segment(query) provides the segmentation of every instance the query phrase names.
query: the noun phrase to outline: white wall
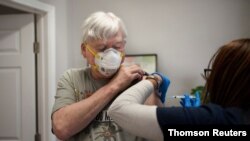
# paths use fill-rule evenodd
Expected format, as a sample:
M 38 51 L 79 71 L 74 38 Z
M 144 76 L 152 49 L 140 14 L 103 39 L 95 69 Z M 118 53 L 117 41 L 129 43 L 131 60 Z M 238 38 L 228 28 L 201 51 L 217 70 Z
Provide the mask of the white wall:
M 56 11 L 57 61 L 57 80 L 66 68 L 85 66 L 86 62 L 82 57 L 80 53 L 80 44 L 81 32 L 80 28 L 83 20 L 93 12 L 98 11 L 109 11 L 113 12 L 124 20 L 128 30 L 128 42 L 126 52 L 129 54 L 158 53 L 158 67 L 159 71 L 167 75 L 171 80 L 171 84 L 167 96 L 179 94 L 190 91 L 190 89 L 198 85 L 204 84 L 204 81 L 200 75 L 207 65 L 210 58 L 217 48 L 225 43 L 237 38 L 250 37 L 250 0 L 125 0 L 73 0 L 69 1 L 63 0 L 40 0 L 56 6 Z M 167 100 L 168 105 L 171 105 L 173 101 Z
M 69 14 L 68 9 L 69 8 L 67 2 L 69 1 L 67 0 L 38 0 L 43 2 L 54 6 L 55 8 L 55 14 L 56 20 L 55 18 L 56 27 L 55 31 L 56 31 L 56 71 L 56 80 L 60 79 L 59 78 L 67 68 L 69 68 L 68 62 L 69 62 L 68 56 L 68 51 L 70 48 L 68 47 L 69 43 L 69 38 L 68 40 L 69 35 L 68 32 L 70 29 L 70 27 L 68 27 L 68 23 L 70 22 L 68 19 L 69 16 L 67 15 Z

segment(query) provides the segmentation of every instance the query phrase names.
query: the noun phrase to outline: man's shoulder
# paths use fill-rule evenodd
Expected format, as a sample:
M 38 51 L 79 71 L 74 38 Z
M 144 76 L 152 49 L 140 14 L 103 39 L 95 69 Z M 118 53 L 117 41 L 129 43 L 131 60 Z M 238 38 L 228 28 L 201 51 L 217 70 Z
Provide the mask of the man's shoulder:
M 65 70 L 62 76 L 65 77 L 72 77 L 81 75 L 87 72 L 88 70 L 89 72 L 88 68 L 69 68 L 71 69 L 67 69 L 66 72 Z
M 61 76 L 59 80 L 60 81 L 66 81 L 64 80 L 69 81 L 73 81 L 77 79 L 79 79 L 84 76 L 86 75 L 84 74 L 88 74 L 89 69 L 87 68 L 71 68 L 69 69 L 68 69 L 65 71 L 64 72 Z
M 69 68 L 71 69 L 67 69 L 64 73 L 65 74 L 66 73 L 75 75 L 73 74 L 75 74 L 84 72 L 88 70 L 88 68 Z

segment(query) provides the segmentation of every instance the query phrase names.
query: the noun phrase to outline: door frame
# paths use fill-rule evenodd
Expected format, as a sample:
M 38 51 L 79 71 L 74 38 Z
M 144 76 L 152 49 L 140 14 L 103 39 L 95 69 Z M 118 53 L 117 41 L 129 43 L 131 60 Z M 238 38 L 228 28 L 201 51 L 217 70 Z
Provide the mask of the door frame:
M 56 75 L 55 68 L 56 64 L 55 59 L 55 19 L 55 7 L 36 0 L 29 1 L 25 0 L 4 0 L 0 2 L 0 4 L 13 8 L 24 11 L 29 13 L 38 15 L 37 26 L 37 39 L 40 46 L 40 50 L 38 56 L 38 99 L 39 119 L 38 123 L 39 127 L 39 132 L 41 136 L 41 141 L 54 141 L 56 140 L 55 136 L 51 132 L 51 118 L 50 116 L 54 100 L 54 96 L 56 91 Z

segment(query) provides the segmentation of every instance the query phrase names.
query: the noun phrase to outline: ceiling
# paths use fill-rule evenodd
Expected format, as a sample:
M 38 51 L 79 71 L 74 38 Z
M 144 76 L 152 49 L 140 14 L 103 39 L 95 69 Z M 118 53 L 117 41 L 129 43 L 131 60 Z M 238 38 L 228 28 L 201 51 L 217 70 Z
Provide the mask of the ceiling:
M 0 5 L 0 15 L 11 14 L 20 14 L 27 13 L 27 12 L 16 9 L 2 5 Z

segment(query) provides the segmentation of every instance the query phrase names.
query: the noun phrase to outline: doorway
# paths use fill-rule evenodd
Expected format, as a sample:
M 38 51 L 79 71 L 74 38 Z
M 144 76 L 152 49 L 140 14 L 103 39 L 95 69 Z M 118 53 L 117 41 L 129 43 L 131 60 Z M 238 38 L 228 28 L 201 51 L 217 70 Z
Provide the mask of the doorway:
M 13 14 L 7 15 L 0 15 L 0 82 L 0 114 L 1 112 L 0 121 L 0 141 L 17 140 L 33 140 L 35 133 L 35 77 L 33 46 L 34 38 L 34 16 L 31 14 Z
M 39 127 L 38 130 L 41 135 L 39 140 L 44 141 L 52 141 L 56 139 L 51 132 L 50 114 L 52 107 L 53 97 L 55 93 L 56 84 L 55 79 L 55 11 L 54 7 L 38 1 L 32 1 L 21 0 L 17 1 L 0 1 L 0 13 L 4 14 L 6 19 L 0 19 L 1 23 L 8 25 L 7 23 L 17 24 L 21 24 L 20 20 L 27 16 L 30 21 L 28 21 L 22 26 L 25 30 L 5 30 L 0 30 L 0 94 L 1 104 L 0 112 L 4 112 L 6 114 L 1 114 L 0 119 L 5 122 L 0 121 L 0 140 L 22 141 L 29 140 L 35 140 L 36 122 L 34 114 L 35 112 L 35 87 L 34 72 L 35 74 L 33 45 L 34 41 L 34 24 L 37 26 L 37 40 L 39 43 L 39 51 L 37 59 L 38 72 L 38 113 L 39 119 L 37 122 Z M 37 22 L 34 23 L 34 14 L 37 15 Z M 28 43 L 27 38 L 31 39 L 32 43 Z M 16 22 L 19 16 L 24 16 Z M 7 21 L 7 19 L 12 19 L 12 21 Z M 20 45 L 24 45 L 24 49 Z M 15 28 L 19 29 L 23 28 Z

